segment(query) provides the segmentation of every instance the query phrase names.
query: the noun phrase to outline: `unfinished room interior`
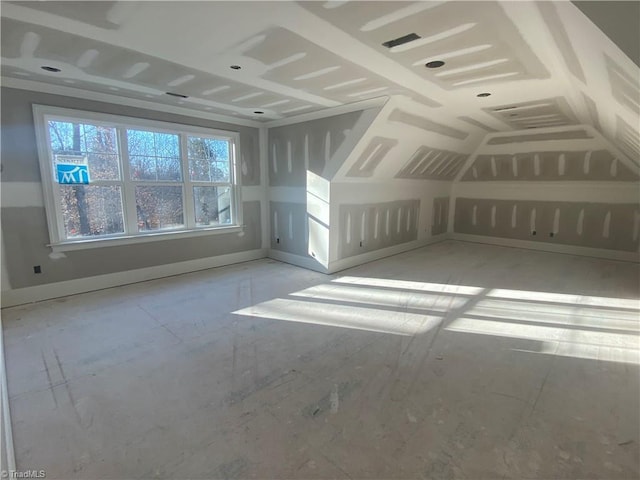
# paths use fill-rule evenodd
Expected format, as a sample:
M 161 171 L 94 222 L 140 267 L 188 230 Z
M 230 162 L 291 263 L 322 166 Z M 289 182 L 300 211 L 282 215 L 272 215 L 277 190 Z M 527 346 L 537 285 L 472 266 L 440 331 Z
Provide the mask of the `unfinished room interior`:
M 94 479 L 640 479 L 640 1 L 296 1 L 293 2 L 2 1 L 1 8 L 1 430 L 1 478 Z

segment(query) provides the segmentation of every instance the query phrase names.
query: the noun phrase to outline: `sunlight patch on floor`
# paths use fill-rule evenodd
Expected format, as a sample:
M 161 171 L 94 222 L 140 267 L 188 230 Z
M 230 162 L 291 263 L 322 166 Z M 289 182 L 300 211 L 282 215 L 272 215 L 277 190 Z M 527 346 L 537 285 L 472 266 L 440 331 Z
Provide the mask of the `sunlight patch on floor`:
M 450 332 L 539 341 L 539 349 L 523 350 L 514 347 L 514 351 L 629 363 L 640 364 L 640 304 L 637 300 L 504 289 L 489 289 L 481 287 L 388 279 L 346 276 L 292 293 L 285 298 L 274 299 L 234 312 L 236 314 L 310 324 L 338 327 L 409 336 L 427 333 L 444 321 L 444 329 Z

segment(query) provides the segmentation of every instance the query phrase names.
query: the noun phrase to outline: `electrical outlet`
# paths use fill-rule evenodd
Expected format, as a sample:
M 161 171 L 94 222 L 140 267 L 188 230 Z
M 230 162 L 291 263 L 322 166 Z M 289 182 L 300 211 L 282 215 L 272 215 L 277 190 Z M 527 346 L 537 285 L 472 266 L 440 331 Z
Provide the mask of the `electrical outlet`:
M 538 233 L 535 231 L 536 230 L 532 231 L 532 235 L 534 236 Z
M 40 274 L 42 273 L 41 266 L 39 265 L 33 266 L 34 274 Z
M 276 243 L 279 244 L 280 243 L 280 239 L 278 238 L 276 238 Z

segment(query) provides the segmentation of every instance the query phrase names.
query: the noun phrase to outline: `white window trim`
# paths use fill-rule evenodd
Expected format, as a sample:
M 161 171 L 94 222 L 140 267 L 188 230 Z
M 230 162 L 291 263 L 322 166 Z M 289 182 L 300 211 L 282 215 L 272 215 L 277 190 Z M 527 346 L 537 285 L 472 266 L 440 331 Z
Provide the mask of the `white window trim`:
M 242 194 L 241 176 L 239 171 L 240 147 L 240 136 L 238 132 L 220 130 L 145 119 L 34 104 L 33 109 L 35 132 L 48 229 L 51 243 L 47 245 L 55 252 L 104 247 L 220 234 L 241 233 L 244 229 L 242 214 Z M 55 117 L 61 120 L 84 121 L 111 126 L 139 128 L 178 134 L 182 142 L 186 135 L 197 135 L 207 137 L 221 137 L 229 140 L 231 150 L 231 186 L 233 199 L 231 203 L 233 224 L 215 227 L 198 227 L 175 230 L 117 234 L 113 235 L 69 240 L 64 240 L 62 218 L 57 207 L 53 176 L 53 162 L 49 155 L 49 140 L 46 117 Z M 180 162 L 183 169 L 183 181 L 173 183 L 182 186 L 185 218 L 187 224 L 187 216 L 193 209 L 189 202 L 193 201 L 191 192 L 185 187 L 188 171 L 186 152 Z M 124 181 L 128 168 L 125 158 L 121 158 L 121 176 Z M 123 190 L 123 210 L 125 223 L 130 216 L 125 211 L 132 206 L 125 203 Z M 216 186 L 216 182 L 190 182 L 194 185 L 202 184 Z M 123 188 L 133 183 L 125 180 Z M 181 143 L 181 153 L 186 151 Z M 126 224 L 126 230 L 130 230 L 131 226 Z

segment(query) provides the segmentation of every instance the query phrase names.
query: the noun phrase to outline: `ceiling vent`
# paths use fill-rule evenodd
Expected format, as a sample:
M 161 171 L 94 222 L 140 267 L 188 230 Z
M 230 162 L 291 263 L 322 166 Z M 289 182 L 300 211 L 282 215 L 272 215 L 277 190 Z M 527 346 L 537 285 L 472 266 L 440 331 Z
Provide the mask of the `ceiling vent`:
M 415 33 L 411 33 L 404 36 L 391 40 L 387 41 L 382 44 L 384 47 L 391 48 L 408 43 L 417 39 L 422 38 Z

